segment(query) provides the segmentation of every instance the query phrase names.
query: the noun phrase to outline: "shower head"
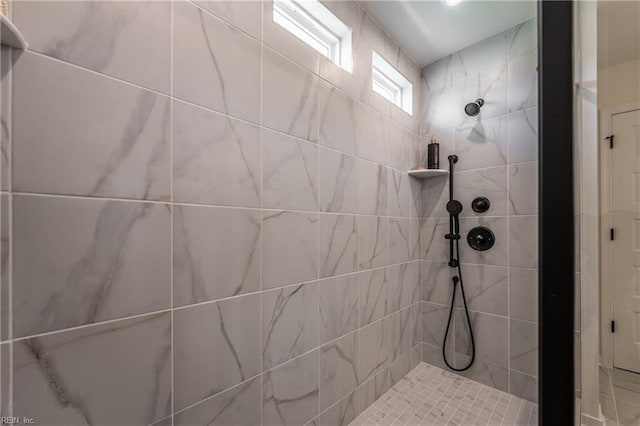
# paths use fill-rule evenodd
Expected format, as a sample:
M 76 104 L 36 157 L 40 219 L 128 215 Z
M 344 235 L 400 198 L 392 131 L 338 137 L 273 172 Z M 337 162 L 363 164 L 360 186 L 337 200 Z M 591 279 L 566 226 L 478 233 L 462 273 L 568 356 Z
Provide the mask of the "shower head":
M 484 100 L 480 98 L 473 102 L 469 103 L 465 106 L 464 110 L 467 115 L 471 117 L 479 115 L 480 109 L 484 104 Z

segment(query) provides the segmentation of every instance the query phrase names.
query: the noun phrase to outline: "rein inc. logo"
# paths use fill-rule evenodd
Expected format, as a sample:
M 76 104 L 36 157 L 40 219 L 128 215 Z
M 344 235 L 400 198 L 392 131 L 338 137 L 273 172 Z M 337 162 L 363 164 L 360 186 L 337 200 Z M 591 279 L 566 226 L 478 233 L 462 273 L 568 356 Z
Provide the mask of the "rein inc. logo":
M 21 417 L 15 416 L 11 417 L 7 416 L 4 416 L 0 417 L 0 424 L 3 425 L 8 425 L 25 424 L 27 425 L 32 424 L 36 424 L 36 422 L 34 418 L 28 417 Z

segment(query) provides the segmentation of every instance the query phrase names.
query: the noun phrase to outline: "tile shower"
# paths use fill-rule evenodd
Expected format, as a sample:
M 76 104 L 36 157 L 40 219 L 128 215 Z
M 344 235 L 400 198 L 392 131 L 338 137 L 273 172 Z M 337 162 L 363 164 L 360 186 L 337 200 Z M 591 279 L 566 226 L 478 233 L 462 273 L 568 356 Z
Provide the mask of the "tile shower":
M 2 47 L 2 103 L 0 347 L 0 399 L 3 415 L 30 416 L 45 424 L 347 424 L 422 361 L 439 366 L 449 284 L 444 258 L 446 180 L 412 181 L 405 171 L 424 160 L 424 141 L 433 135 L 439 139 L 443 156 L 455 151 L 461 158 L 457 192 L 464 204 L 463 232 L 480 221 L 495 230 L 498 240 L 494 251 L 480 256 L 463 247 L 463 266 L 478 343 L 478 358 L 469 378 L 535 400 L 536 308 L 535 186 L 536 154 L 535 21 L 528 22 L 421 69 L 355 2 L 324 2 L 354 33 L 354 74 L 342 70 L 272 22 L 271 2 L 163 1 L 159 2 L 12 2 L 12 17 L 30 43 L 24 53 Z M 374 49 L 414 84 L 414 118 L 371 91 L 371 54 Z M 482 95 L 487 102 L 480 121 L 462 120 L 462 101 Z M 492 210 L 484 217 L 475 217 L 467 206 L 478 191 L 492 199 Z M 452 352 L 463 360 L 468 347 L 463 333 L 456 330 Z

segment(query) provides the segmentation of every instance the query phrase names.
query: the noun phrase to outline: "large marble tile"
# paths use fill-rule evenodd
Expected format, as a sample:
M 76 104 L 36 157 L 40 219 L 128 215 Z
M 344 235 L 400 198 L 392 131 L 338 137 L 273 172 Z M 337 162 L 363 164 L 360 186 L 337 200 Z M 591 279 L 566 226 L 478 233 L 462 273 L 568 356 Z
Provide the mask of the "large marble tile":
M 242 425 L 256 425 L 261 423 L 261 378 L 259 377 L 244 382 L 226 391 L 220 393 L 176 414 L 172 423 L 176 426 L 187 426 L 204 424 L 213 426 Z
M 48 56 L 169 94 L 171 65 L 171 2 L 148 1 L 124 2 L 64 1 L 15 1 L 12 6 L 12 18 L 29 44 L 29 49 Z
M 262 257 L 263 288 L 267 289 L 282 286 L 289 284 L 317 279 L 318 275 L 318 214 L 310 214 L 281 211 L 264 211 L 262 221 L 263 236 Z
M 390 379 L 389 368 L 385 367 L 378 373 L 359 386 L 354 393 L 355 393 L 356 401 L 355 411 L 359 412 L 363 411 L 386 393 L 391 388 Z
M 353 332 L 338 339 L 330 343 L 320 347 L 320 409 L 324 410 L 356 388 L 359 383 L 357 369 L 359 357 L 357 333 Z
M 190 2 L 175 2 L 173 9 L 173 90 L 174 96 L 217 111 L 255 123 L 260 123 L 261 47 L 259 42 L 204 11 Z M 223 39 L 224 43 L 216 42 Z
M 480 362 L 476 360 L 470 369 L 460 373 L 463 376 L 485 385 L 498 389 L 504 392 L 509 392 L 509 370 L 505 367 L 488 362 Z M 455 366 L 465 366 L 470 362 L 470 357 L 467 355 L 456 353 L 455 356 Z
M 422 261 L 413 261 L 409 264 L 409 268 L 411 277 L 411 282 L 410 287 L 411 291 L 410 304 L 415 304 L 421 302 L 421 276 L 422 272 L 421 269 L 421 265 Z
M 195 3 L 215 15 L 226 21 L 232 25 L 246 32 L 246 33 L 259 40 L 261 39 L 262 23 L 262 2 L 258 1 L 252 1 L 248 0 L 240 2 L 228 0 L 221 1 L 217 0 L 197 0 Z
M 260 295 L 249 295 L 221 301 L 188 307 L 176 310 L 173 315 L 174 409 L 179 410 L 206 398 L 215 395 L 260 373 L 261 363 L 261 342 Z
M 363 160 L 358 160 L 358 191 L 357 195 L 358 211 L 361 214 L 378 215 L 387 215 L 388 201 L 388 168 Z
M 526 56 L 509 63 L 508 99 L 509 111 L 513 112 L 537 106 L 538 102 L 538 85 L 537 87 L 538 77 L 537 69 L 538 63 L 538 54 L 534 54 Z
M 277 23 L 273 21 L 273 0 L 262 0 L 263 24 L 263 43 L 270 48 L 285 56 L 297 64 L 316 74 L 318 73 L 319 61 L 322 55 L 314 49 Z
M 12 80 L 12 71 L 14 59 L 12 55 L 13 49 L 8 46 L 3 45 L 0 49 L 0 190 L 4 191 L 8 191 L 10 187 L 11 167 L 10 155 L 11 147 L 11 131 L 12 127 L 11 118 L 11 93 L 13 85 Z
M 326 212 L 357 213 L 358 175 L 357 158 L 324 148 L 319 148 L 319 206 L 321 211 Z
M 512 113 L 508 115 L 509 138 L 508 156 L 509 164 L 533 161 L 537 160 L 538 156 L 538 108 L 532 108 Z
M 320 278 L 332 277 L 333 276 L 353 272 L 358 270 L 358 245 L 357 216 L 353 215 L 319 214 L 319 268 Z
M 64 63 L 24 51 L 14 66 L 12 145 L 13 189 L 17 191 L 75 195 L 160 200 L 168 200 L 170 193 L 170 104 L 167 98 Z
M 464 283 L 464 287 L 467 303 L 469 309 L 475 311 L 497 315 L 508 316 L 508 277 L 509 273 L 508 268 L 495 266 L 483 265 L 462 265 L 462 272 Z M 455 304 L 459 307 L 463 307 L 459 288 Z M 457 270 L 453 272 L 457 275 Z
M 506 217 L 474 217 L 472 218 L 462 218 L 460 221 L 460 231 L 462 238 L 460 241 L 460 257 L 462 263 L 468 263 L 488 265 L 505 266 L 509 265 L 508 260 L 509 256 L 513 256 L 514 248 L 511 244 L 512 236 Z M 494 234 L 495 238 L 494 246 L 490 249 L 485 251 L 477 251 L 471 248 L 466 241 L 466 237 L 469 231 L 475 226 L 481 226 L 489 228 Z M 448 240 L 445 243 L 448 248 Z
M 262 206 L 268 208 L 318 211 L 318 149 L 316 145 L 278 133 L 264 129 L 262 133 Z
M 11 229 L 9 217 L 10 217 L 11 207 L 10 196 L 7 194 L 0 194 L 0 340 L 4 341 L 9 339 L 9 325 L 10 301 L 9 285 L 11 275 L 10 271 L 12 267 L 10 263 Z M 0 390 L 0 398 L 2 393 Z
M 174 206 L 173 240 L 173 304 L 177 306 L 224 298 L 261 290 L 261 214 L 259 210 L 221 208 L 198 206 L 178 206 Z
M 381 268 L 360 273 L 358 277 L 359 318 L 360 326 L 366 325 L 372 322 L 384 318 L 388 313 L 388 282 L 385 269 Z
M 421 202 L 420 216 L 426 218 L 448 218 L 449 215 L 446 209 L 446 204 L 449 199 L 449 180 L 448 176 L 436 176 L 422 181 L 420 189 L 420 204 Z
M 402 217 L 407 217 L 411 216 L 411 180 L 412 178 L 407 174 L 406 169 L 402 171 L 392 169 L 388 169 L 387 179 L 388 177 L 388 212 L 389 216 Z
M 391 341 L 390 318 L 385 318 L 374 322 L 358 330 L 359 348 L 359 354 L 358 371 L 359 383 L 362 383 L 380 372 L 387 367 L 390 361 L 390 345 Z
M 181 202 L 248 207 L 260 207 L 261 199 L 261 185 L 260 178 L 261 156 L 260 129 L 256 126 L 180 102 L 174 102 L 173 119 L 173 169 L 174 201 Z
M 449 259 L 449 247 L 448 242 L 444 237 L 449 231 L 449 218 L 440 218 L 438 219 L 425 219 L 420 221 L 420 240 L 422 259 L 434 261 L 444 261 Z
M 509 273 L 510 274 L 509 281 L 510 317 L 517 319 L 536 322 L 538 321 L 538 271 L 535 269 L 524 269 L 511 267 Z
M 265 126 L 311 142 L 318 142 L 318 111 L 317 107 L 318 89 L 318 77 L 273 51 L 267 48 L 263 50 L 262 117 L 262 122 Z
M 517 25 L 508 31 L 507 39 L 508 47 L 508 57 L 510 61 L 525 56 L 533 54 L 537 52 L 537 18 L 534 18 Z
M 502 115 L 507 112 L 507 66 L 505 62 L 495 67 L 463 80 L 456 80 L 454 87 L 454 116 L 456 124 L 469 123 L 476 123 L 486 119 Z M 485 103 L 481 108 L 480 112 L 477 116 L 473 117 L 468 116 L 464 111 L 465 104 L 473 102 L 477 99 L 483 99 Z
M 389 126 L 389 120 L 376 110 L 360 103 L 358 108 L 356 133 L 358 157 L 383 165 L 387 165 L 387 150 Z
M 408 355 L 411 348 L 410 310 L 406 308 L 395 313 L 389 318 L 390 336 L 390 361 L 395 361 L 401 357 Z M 401 371 L 404 368 L 398 367 Z M 409 360 L 407 357 L 407 364 Z
M 127 425 L 136 424 L 150 424 L 171 414 L 171 333 L 170 314 L 165 313 L 145 316 L 28 339 L 13 343 L 13 407 L 15 415 L 26 415 L 32 417 L 42 424 L 54 425 L 93 424 Z
M 168 205 L 130 202 L 15 195 L 13 199 L 13 304 L 14 308 L 13 331 L 17 337 L 61 329 L 168 308 L 170 303 L 170 211 Z
M 510 368 L 535 376 L 538 375 L 538 323 L 521 321 L 512 319 L 510 322 Z
M 319 281 L 319 331 L 320 345 L 342 336 L 358 328 L 358 274 L 351 274 Z
M 422 296 L 422 300 L 433 303 L 443 305 L 450 305 L 452 296 L 452 276 L 457 274 L 457 270 L 449 267 L 446 262 L 426 261 L 420 263 L 422 270 L 421 276 Z
M 538 216 L 523 216 L 513 217 L 509 217 L 509 266 L 527 268 L 536 268 L 538 265 Z
M 421 259 L 420 244 L 420 219 L 410 219 L 410 259 L 413 261 Z
M 392 121 L 388 121 L 388 141 L 387 145 L 388 155 L 388 163 L 389 167 L 394 168 L 402 172 L 406 175 L 406 171 L 415 166 L 412 150 L 414 141 L 417 139 L 417 134 L 412 133 L 409 129 L 402 126 Z
M 455 199 L 459 200 L 463 205 L 462 217 L 477 216 L 505 216 L 509 211 L 507 192 L 507 166 L 495 167 L 465 171 L 456 174 L 454 182 L 454 193 Z M 490 203 L 489 210 L 483 213 L 478 213 L 474 212 L 471 206 L 474 199 L 481 196 L 489 199 Z
M 474 76 L 484 71 L 500 65 L 506 63 L 507 59 L 507 35 L 504 31 L 495 35 L 473 45 L 465 48 L 453 54 L 454 78 L 454 84 L 457 84 L 460 80 Z
M 422 92 L 427 92 L 437 90 L 446 87 L 451 87 L 453 84 L 453 54 L 445 57 L 427 65 L 422 69 L 421 74 L 422 85 L 421 88 Z
M 421 305 L 422 328 L 423 334 L 423 342 L 437 347 L 442 348 L 449 312 L 449 307 L 445 305 L 438 305 L 427 302 L 422 302 Z M 454 341 L 454 334 L 450 332 L 454 329 L 452 324 L 447 343 L 449 345 Z
M 390 363 L 389 370 L 389 377 L 390 385 L 393 386 L 399 382 L 403 378 L 408 374 L 411 369 L 411 353 L 412 352 L 408 351 L 403 353 Z
M 323 145 L 351 155 L 356 155 L 357 151 L 357 130 L 359 126 L 358 117 L 358 102 L 348 95 L 339 89 L 329 84 L 324 81 L 320 81 L 318 94 L 319 114 L 319 143 Z
M 11 400 L 11 379 L 12 375 L 11 370 L 11 344 L 7 342 L 0 345 L 0 413 L 3 416 L 10 416 L 12 407 Z
M 361 270 L 379 267 L 386 266 L 388 262 L 389 243 L 388 239 L 389 219 L 385 217 L 367 216 L 358 216 L 358 248 L 359 266 Z
M 431 91 L 422 94 L 421 99 L 422 106 L 421 111 L 421 135 L 424 135 L 451 128 L 454 126 L 454 122 L 455 108 L 463 108 L 463 105 L 456 105 L 453 87 L 444 87 L 444 88 Z
M 301 425 L 312 419 L 318 414 L 319 406 L 319 351 L 315 350 L 264 374 L 263 379 L 263 412 L 262 425 Z
M 263 370 L 268 370 L 310 350 L 318 345 L 318 286 L 316 282 L 291 286 L 262 293 L 262 364 Z
M 386 272 L 388 284 L 388 313 L 393 313 L 408 307 L 412 303 L 412 299 L 414 295 L 419 278 L 412 276 L 412 264 L 407 263 L 386 267 Z
M 514 215 L 533 215 L 538 214 L 538 162 L 529 162 L 531 163 L 509 164 L 509 214 Z
M 538 378 L 512 370 L 510 372 L 510 385 L 509 389 L 510 393 L 524 399 L 534 402 L 538 402 Z
M 410 219 L 396 218 L 389 218 L 389 264 L 397 264 L 407 262 L 410 260 L 411 240 L 410 229 L 411 221 Z
M 507 164 L 507 121 L 506 116 L 499 117 L 481 120 L 458 127 L 455 132 L 454 138 L 455 152 L 459 156 L 459 161 L 456 166 L 456 170 L 460 171 L 481 168 L 500 166 Z
M 359 413 L 358 389 L 356 389 L 320 414 L 317 418 L 312 421 L 309 425 L 316 426 L 347 426 L 356 418 Z
M 508 318 L 474 312 L 470 312 L 471 324 L 475 341 L 476 358 L 474 363 L 481 364 L 491 363 L 506 368 L 509 363 L 509 322 Z M 455 309 L 455 346 L 456 356 L 459 354 L 471 356 L 471 348 L 467 320 L 463 309 Z

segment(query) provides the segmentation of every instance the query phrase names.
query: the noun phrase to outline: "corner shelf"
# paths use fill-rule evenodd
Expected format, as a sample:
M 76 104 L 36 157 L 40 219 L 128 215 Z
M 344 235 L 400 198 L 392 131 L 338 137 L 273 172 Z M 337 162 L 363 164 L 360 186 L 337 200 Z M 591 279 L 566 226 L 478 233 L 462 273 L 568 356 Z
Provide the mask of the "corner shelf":
M 445 169 L 415 169 L 408 171 L 409 176 L 419 179 L 423 179 L 440 176 L 447 176 L 449 173 L 449 171 Z
M 7 17 L 0 13 L 0 25 L 1 29 L 0 34 L 0 41 L 2 45 L 10 46 L 19 49 L 27 49 L 27 44 L 25 40 L 17 28 Z

